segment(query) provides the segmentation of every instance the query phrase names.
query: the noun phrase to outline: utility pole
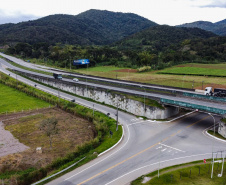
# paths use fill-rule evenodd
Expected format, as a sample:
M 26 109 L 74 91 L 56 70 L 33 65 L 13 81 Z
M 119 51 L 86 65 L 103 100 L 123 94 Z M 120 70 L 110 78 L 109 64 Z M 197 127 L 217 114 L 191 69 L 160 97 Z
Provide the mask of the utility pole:
M 71 57 L 69 57 L 70 67 L 70 72 L 71 70 Z
M 94 117 L 94 103 L 93 105 L 93 119 Z
M 117 103 L 117 114 L 116 112 L 117 116 L 116 129 L 117 132 L 118 130 L 118 101 Z
M 18 83 L 17 74 L 16 75 L 17 86 L 18 88 Z
M 145 117 L 145 112 L 146 108 L 145 103 L 145 93 L 144 96 L 144 115 Z M 144 88 L 146 94 L 146 90 L 145 87 L 141 86 L 139 87 Z
M 60 96 L 59 85 L 58 86 L 58 92 L 59 104 L 60 102 Z
M 87 63 L 86 74 L 86 88 L 87 96 L 88 98 L 88 94 L 87 83 L 87 73 L 88 69 L 88 65 Z

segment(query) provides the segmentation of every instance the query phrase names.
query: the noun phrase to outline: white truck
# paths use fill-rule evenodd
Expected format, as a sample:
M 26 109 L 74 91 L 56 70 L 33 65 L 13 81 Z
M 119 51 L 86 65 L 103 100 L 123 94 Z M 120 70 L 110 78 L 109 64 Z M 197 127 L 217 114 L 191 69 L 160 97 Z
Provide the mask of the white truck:
M 206 87 L 205 90 L 204 94 L 208 96 L 224 97 L 226 97 L 226 89 L 220 88 L 214 88 L 214 91 L 212 87 Z

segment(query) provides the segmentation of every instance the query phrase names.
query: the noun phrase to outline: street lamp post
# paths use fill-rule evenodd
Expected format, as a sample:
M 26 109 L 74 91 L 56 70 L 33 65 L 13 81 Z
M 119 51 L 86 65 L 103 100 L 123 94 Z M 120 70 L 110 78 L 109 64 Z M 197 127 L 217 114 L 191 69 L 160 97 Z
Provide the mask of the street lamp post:
M 88 65 L 87 63 L 86 74 L 86 88 L 87 96 L 88 98 L 88 94 L 87 83 L 87 75 L 88 69 Z
M 214 166 L 213 153 L 214 146 L 214 142 L 212 139 L 212 166 L 211 179 L 213 176 L 213 170 Z M 215 135 L 215 120 L 214 116 L 210 113 L 207 113 L 213 118 L 214 122 L 214 137 Z
M 145 93 L 144 95 L 144 116 L 145 114 L 146 107 L 145 104 Z M 146 89 L 142 86 L 139 87 L 144 88 L 146 94 Z

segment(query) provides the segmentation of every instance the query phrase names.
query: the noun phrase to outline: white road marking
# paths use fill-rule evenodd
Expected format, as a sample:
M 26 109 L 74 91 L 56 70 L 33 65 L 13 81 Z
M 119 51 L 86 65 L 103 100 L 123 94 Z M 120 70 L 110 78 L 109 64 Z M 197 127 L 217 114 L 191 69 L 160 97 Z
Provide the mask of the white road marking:
M 128 126 L 135 125 L 136 124 L 146 122 L 144 121 L 139 121 L 141 122 L 137 122 L 129 124 Z
M 188 156 L 176 158 L 162 161 L 150 164 L 139 168 L 125 174 L 107 183 L 104 185 L 108 185 L 123 177 L 128 175 L 134 172 L 142 169 L 148 167 L 161 163 L 163 163 L 176 160 L 181 159 L 192 157 L 200 156 L 205 155 L 210 155 L 213 153 L 206 153 L 204 154 L 200 154 Z
M 166 148 L 162 149 L 164 150 L 160 150 L 163 152 L 168 149 Z
M 64 181 L 66 181 L 75 176 L 83 172 L 96 165 L 100 163 L 113 155 L 119 151 L 124 147 L 125 147 L 128 142 L 130 138 L 130 133 L 128 125 L 126 125 L 128 130 L 128 138 L 125 144 L 119 149 L 110 155 L 98 162 L 94 164 L 79 172 L 65 179 Z
M 161 145 L 172 149 L 182 152 L 186 152 L 179 149 L 163 144 L 159 144 Z
M 156 122 L 156 120 L 148 120 L 146 121 L 152 122 Z
M 158 149 L 163 147 L 161 146 L 157 147 L 159 148 L 155 148 Z

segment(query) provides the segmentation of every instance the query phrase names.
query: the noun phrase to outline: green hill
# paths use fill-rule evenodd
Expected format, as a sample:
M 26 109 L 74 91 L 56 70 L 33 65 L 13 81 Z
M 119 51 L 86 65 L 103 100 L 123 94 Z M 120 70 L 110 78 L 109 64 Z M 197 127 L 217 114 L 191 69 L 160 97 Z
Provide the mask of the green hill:
M 188 23 L 177 26 L 180 27 L 194 28 L 194 27 L 202 29 L 208 31 L 210 31 L 218 35 L 225 36 L 226 36 L 226 19 L 223 20 L 215 23 L 204 21 L 197 21 L 192 23 Z
M 6 24 L 0 25 L 0 43 L 3 44 L 22 42 L 30 43 L 31 44 L 41 42 L 46 42 L 51 44 L 60 43 L 67 44 L 90 45 L 101 45 L 110 44 L 132 34 L 140 31 L 146 28 L 157 25 L 157 24 L 149 20 L 135 14 L 129 13 L 117 13 L 108 11 L 94 10 L 90 10 L 75 16 L 71 15 L 66 15 L 60 14 L 56 15 L 52 15 L 38 19 L 33 21 L 23 22 L 16 24 Z
M 117 42 L 118 47 L 125 48 L 132 48 L 143 49 L 145 48 L 154 51 L 161 51 L 165 49 L 169 46 L 173 44 L 177 44 L 187 39 L 206 38 L 208 38 L 216 36 L 216 35 L 210 32 L 196 28 L 182 28 L 163 25 L 161 26 L 156 26 L 148 28 L 140 32 L 134 34 L 126 38 L 121 41 Z

